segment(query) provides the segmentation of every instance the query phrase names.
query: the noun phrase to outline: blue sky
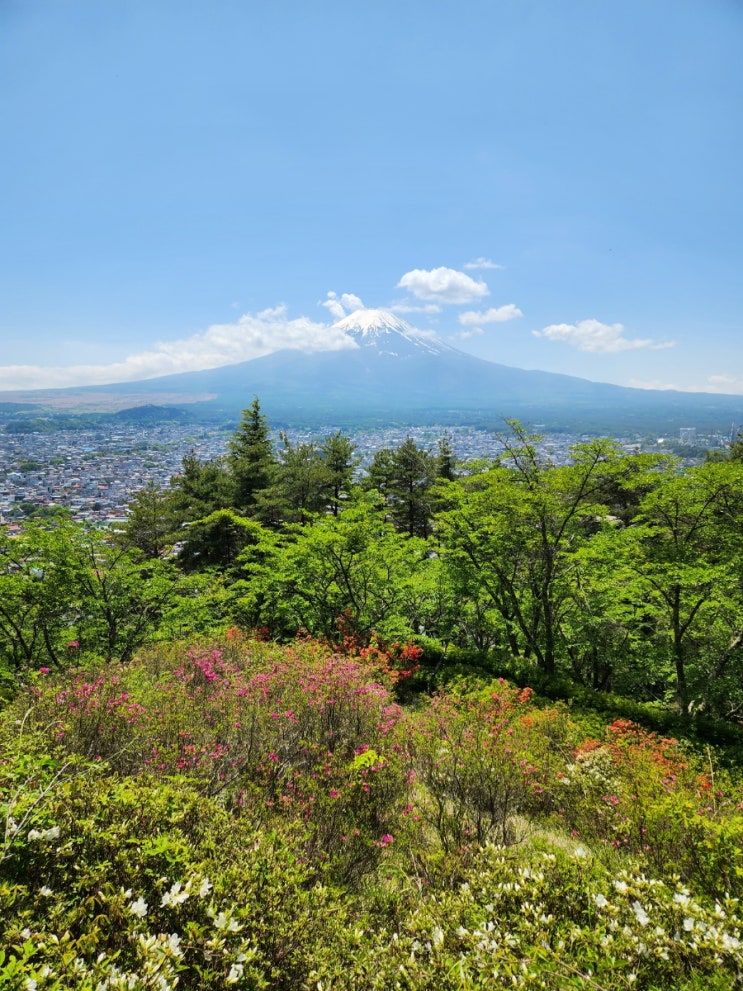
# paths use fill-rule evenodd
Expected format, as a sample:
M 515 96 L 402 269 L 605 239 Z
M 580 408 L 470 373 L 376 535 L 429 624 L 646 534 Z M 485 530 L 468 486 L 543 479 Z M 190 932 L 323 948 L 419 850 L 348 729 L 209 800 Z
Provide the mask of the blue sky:
M 332 321 L 359 306 L 392 308 L 412 324 L 488 360 L 619 383 L 743 393 L 743 2 L 736 0 L 377 0 L 213 1 L 0 0 L 0 390 L 131 379 L 243 360 L 282 346 L 338 347 Z

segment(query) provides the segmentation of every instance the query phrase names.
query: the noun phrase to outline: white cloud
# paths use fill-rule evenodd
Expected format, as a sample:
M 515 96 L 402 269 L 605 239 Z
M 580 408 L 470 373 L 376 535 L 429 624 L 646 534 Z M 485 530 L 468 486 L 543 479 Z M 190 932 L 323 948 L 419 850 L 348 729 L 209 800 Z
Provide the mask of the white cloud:
M 465 273 L 445 267 L 439 267 L 431 270 L 415 269 L 403 275 L 396 287 L 408 290 L 418 299 L 447 304 L 459 304 L 475 302 L 490 294 L 487 285 L 481 281 L 476 281 Z
M 723 374 L 709 375 L 704 383 L 687 385 L 672 384 L 659 380 L 645 380 L 631 379 L 627 384 L 634 388 L 666 391 L 670 390 L 686 392 L 697 392 L 734 395 L 743 395 L 743 377 Z
M 467 263 L 463 267 L 468 270 L 502 270 L 506 267 L 504 266 L 484 257 L 479 257 Z
M 708 377 L 704 391 L 725 394 L 743 394 L 743 377 L 739 376 L 733 376 L 726 374 L 716 374 Z
M 464 330 L 453 336 L 461 340 L 467 340 L 473 337 L 484 334 L 483 328 L 479 327 L 473 327 L 467 330 Z
M 675 384 L 665 382 L 661 380 L 640 380 L 632 378 L 627 384 L 629 387 L 646 390 L 665 391 L 701 391 L 695 388 L 685 387 Z
M 657 342 L 651 339 L 628 338 L 624 336 L 625 328 L 619 323 L 608 325 L 594 319 L 587 319 L 574 324 L 557 324 L 548 326 L 541 331 L 531 331 L 534 336 L 565 343 L 582 351 L 597 353 L 615 353 L 632 349 L 646 348 L 655 350 L 675 347 L 675 341 Z
M 430 315 L 441 313 L 441 307 L 434 303 L 417 305 L 400 302 L 392 304 L 389 308 L 392 312 L 403 314 L 409 314 L 420 313 Z
M 364 308 L 364 304 L 360 298 L 354 294 L 350 293 L 343 293 L 340 297 L 333 291 L 328 291 L 326 300 L 319 304 L 328 309 L 332 316 L 337 320 L 343 319 L 347 314 Z
M 212 325 L 205 331 L 180 340 L 158 343 L 152 349 L 131 355 L 119 362 L 106 365 L 79 365 L 60 367 L 28 365 L 0 366 L 0 390 L 41 389 L 132 381 L 183 372 L 203 370 L 245 361 L 285 348 L 309 351 L 335 350 L 357 347 L 343 332 L 304 317 L 288 319 L 285 307 L 280 306 L 253 314 L 245 314 L 234 323 Z
M 484 312 L 466 311 L 460 314 L 458 318 L 460 324 L 465 326 L 505 322 L 524 315 L 522 311 L 513 304 L 508 304 L 495 308 L 490 308 Z

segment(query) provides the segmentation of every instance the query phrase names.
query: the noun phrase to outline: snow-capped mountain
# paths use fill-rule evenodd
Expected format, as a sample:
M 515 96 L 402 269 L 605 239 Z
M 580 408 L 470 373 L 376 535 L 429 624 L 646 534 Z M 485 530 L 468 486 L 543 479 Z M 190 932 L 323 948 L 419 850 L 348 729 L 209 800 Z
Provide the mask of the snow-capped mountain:
M 268 416 L 287 423 L 326 424 L 416 422 L 502 424 L 503 417 L 514 417 L 552 429 L 581 431 L 670 433 L 684 423 L 729 428 L 730 421 L 743 422 L 743 397 L 631 389 L 543 371 L 529 371 L 486 361 L 452 347 L 429 332 L 418 331 L 389 310 L 364 308 L 348 315 L 332 326 L 335 350 L 307 352 L 287 349 L 237 364 L 143 381 L 76 389 L 52 390 L 65 396 L 65 407 L 94 393 L 99 409 L 108 395 L 119 409 L 125 401 L 127 405 L 195 403 L 191 408 L 208 416 L 235 416 L 257 396 Z M 45 399 L 24 393 L 25 401 L 44 403 Z M 352 346 L 337 347 L 346 335 Z
M 426 352 L 437 356 L 456 351 L 431 333 L 423 332 L 414 328 L 391 311 L 379 308 L 357 310 L 335 323 L 333 329 L 344 333 L 355 341 L 358 346 L 374 348 L 379 352 L 399 357 L 405 354 Z

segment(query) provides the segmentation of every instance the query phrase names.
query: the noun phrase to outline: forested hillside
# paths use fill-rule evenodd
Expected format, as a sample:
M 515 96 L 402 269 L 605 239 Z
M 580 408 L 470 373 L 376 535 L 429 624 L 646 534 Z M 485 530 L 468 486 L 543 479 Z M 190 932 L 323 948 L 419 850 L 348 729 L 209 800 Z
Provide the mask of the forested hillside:
M 0 534 L 0 900 L 0 986 L 14 989 L 211 988 L 333 989 L 642 988 L 737 988 L 743 973 L 743 789 L 740 775 L 743 654 L 743 459 L 737 442 L 727 456 L 684 471 L 668 457 L 625 454 L 605 440 L 577 446 L 570 465 L 549 465 L 521 426 L 509 423 L 495 463 L 458 464 L 446 436 L 432 451 L 408 442 L 378 453 L 362 477 L 352 443 L 341 432 L 312 443 L 272 443 L 258 401 L 245 412 L 224 459 L 205 463 L 189 455 L 168 491 L 142 490 L 122 531 L 110 534 L 59 519 Z

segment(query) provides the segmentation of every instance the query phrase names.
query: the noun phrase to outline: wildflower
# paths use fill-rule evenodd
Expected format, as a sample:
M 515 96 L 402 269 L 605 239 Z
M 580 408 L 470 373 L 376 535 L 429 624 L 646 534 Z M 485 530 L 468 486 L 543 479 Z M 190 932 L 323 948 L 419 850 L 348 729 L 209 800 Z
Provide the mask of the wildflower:
M 608 905 L 608 901 L 605 896 L 601 893 L 594 894 L 594 902 L 598 908 L 604 908 Z
M 686 916 L 683 921 L 683 927 L 686 932 L 691 932 L 694 928 L 694 918 Z
M 214 919 L 214 925 L 216 929 L 228 932 L 237 932 L 241 928 L 235 919 L 230 917 L 228 914 L 223 911 Z
M 647 913 L 639 901 L 635 900 L 632 904 L 632 909 L 640 925 L 644 927 L 649 923 L 650 919 Z
M 626 892 L 628 887 L 626 882 L 619 880 L 621 881 L 614 881 L 614 886 L 617 891 L 621 893 Z
M 174 956 L 179 957 L 183 956 L 183 951 L 180 946 L 181 938 L 177 933 L 171 933 L 167 938 L 168 947 L 170 951 Z
M 208 878 L 204 878 L 201 883 L 199 888 L 197 892 L 197 896 L 201 899 L 207 897 L 213 886 Z
M 50 673 L 51 668 L 47 667 L 40 667 L 39 669 L 39 673 L 42 674 L 46 674 Z
M 226 979 L 226 983 L 237 983 L 243 975 L 244 968 L 242 964 L 233 964 Z
M 182 890 L 182 886 L 180 882 L 175 882 L 171 887 L 169 891 L 164 893 L 161 900 L 161 907 L 175 907 L 187 900 L 191 893 L 186 889 Z
M 53 895 L 53 891 L 48 886 L 44 885 L 39 890 L 39 894 L 43 897 L 50 897 Z
M 134 915 L 142 919 L 147 914 L 148 908 L 148 903 L 141 897 L 130 904 L 129 911 Z
M 36 991 L 38 984 L 36 980 L 30 977 L 25 979 L 24 988 L 25 986 L 26 991 Z

